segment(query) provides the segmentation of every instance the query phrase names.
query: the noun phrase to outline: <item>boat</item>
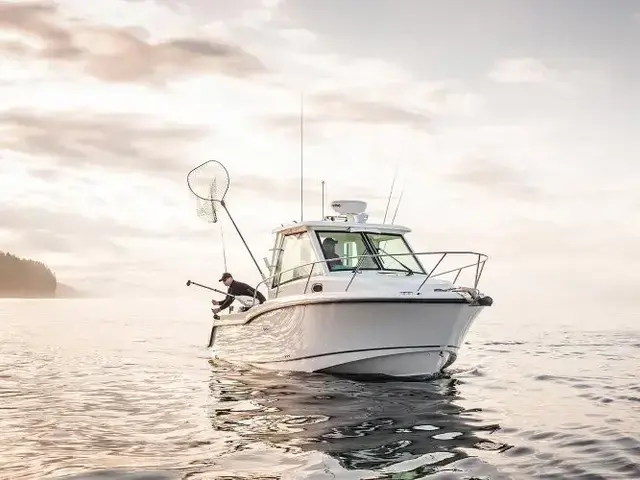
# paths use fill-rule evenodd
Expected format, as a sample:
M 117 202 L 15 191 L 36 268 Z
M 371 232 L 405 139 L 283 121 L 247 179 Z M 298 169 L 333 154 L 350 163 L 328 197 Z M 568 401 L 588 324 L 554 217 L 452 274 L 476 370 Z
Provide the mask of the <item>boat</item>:
M 456 361 L 468 331 L 482 310 L 492 305 L 493 299 L 479 291 L 478 286 L 488 256 L 482 253 L 470 251 L 415 251 L 408 241 L 409 227 L 388 223 L 369 223 L 366 202 L 360 200 L 337 200 L 330 203 L 334 213 L 317 219 L 288 223 L 272 230 L 274 241 L 270 260 L 264 257 L 267 273 L 263 273 L 233 220 L 229 215 L 262 277 L 255 289 L 262 292 L 267 300 L 260 304 L 255 297 L 244 299 L 244 306 L 225 314 L 215 314 L 209 344 L 211 355 L 225 361 L 273 370 L 351 375 L 406 377 L 429 377 L 442 373 Z M 199 199 L 210 203 L 209 214 L 221 206 L 229 213 L 223 198 L 229 185 L 228 174 L 221 163 L 214 161 L 218 186 L 213 183 L 199 194 L 187 177 L 190 187 Z M 226 292 L 189 280 L 187 284 L 194 284 L 222 293 Z M 445 268 L 447 261 L 453 258 L 458 262 L 454 268 Z M 465 271 L 472 277 L 466 285 L 460 281 Z

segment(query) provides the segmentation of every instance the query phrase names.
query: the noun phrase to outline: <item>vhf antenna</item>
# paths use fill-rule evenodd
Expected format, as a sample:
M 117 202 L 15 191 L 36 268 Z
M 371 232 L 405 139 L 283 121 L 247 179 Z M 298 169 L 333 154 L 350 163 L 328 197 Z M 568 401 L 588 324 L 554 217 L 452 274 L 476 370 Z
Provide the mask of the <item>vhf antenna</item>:
M 325 182 L 326 181 L 322 180 L 321 185 L 321 219 L 324 220 L 325 214 L 324 216 L 325 210 Z
M 304 205 L 303 207 L 304 199 L 304 182 L 303 178 L 304 172 L 304 156 L 303 145 L 304 141 L 303 108 L 303 95 L 301 91 L 300 98 L 300 220 L 302 223 L 304 216 Z

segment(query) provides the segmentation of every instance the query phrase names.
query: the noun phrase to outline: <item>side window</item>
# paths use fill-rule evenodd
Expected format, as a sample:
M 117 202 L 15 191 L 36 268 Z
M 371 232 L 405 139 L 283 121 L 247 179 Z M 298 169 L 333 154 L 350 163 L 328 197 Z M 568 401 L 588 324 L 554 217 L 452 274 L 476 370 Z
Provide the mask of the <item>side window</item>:
M 316 257 L 312 245 L 310 238 L 306 232 L 286 236 L 282 244 L 282 252 L 277 267 L 276 273 L 283 273 L 274 279 L 273 286 L 293 281 L 302 278 L 306 278 L 311 271 L 312 266 L 307 264 L 315 261 Z M 313 270 L 319 274 L 322 271 L 317 267 Z

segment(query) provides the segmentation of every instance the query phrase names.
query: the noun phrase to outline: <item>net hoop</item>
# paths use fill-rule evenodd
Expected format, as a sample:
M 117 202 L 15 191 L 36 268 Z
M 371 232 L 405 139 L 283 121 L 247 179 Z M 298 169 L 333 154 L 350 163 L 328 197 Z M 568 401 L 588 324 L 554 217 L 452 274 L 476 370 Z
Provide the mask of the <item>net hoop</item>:
M 223 203 L 229 188 L 230 182 L 228 171 L 224 165 L 218 161 L 214 160 L 209 160 L 193 168 L 187 175 L 187 184 L 190 190 L 199 200 L 207 202 L 216 202 Z

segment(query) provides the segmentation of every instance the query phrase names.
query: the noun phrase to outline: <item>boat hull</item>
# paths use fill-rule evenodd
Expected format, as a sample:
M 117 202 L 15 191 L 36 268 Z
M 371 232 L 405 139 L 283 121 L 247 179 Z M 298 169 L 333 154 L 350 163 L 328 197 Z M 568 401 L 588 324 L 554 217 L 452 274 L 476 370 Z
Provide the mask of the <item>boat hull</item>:
M 380 300 L 351 299 L 332 302 L 287 304 L 274 308 L 268 308 L 245 323 L 223 322 L 215 327 L 215 341 L 212 348 L 212 355 L 229 361 L 246 363 L 265 369 L 307 372 L 321 372 L 357 375 L 385 375 L 397 377 L 431 376 L 440 373 L 457 359 L 458 352 L 471 325 L 483 307 L 463 301 L 446 301 L 428 300 L 412 301 L 392 299 Z

